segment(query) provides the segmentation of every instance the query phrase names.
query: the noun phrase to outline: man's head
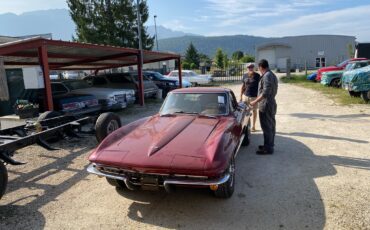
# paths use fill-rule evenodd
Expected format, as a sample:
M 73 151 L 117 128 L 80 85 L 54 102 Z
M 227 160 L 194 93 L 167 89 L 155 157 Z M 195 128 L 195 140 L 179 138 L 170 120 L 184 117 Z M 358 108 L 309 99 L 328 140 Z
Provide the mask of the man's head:
M 261 59 L 258 64 L 259 71 L 263 74 L 264 73 L 269 69 L 269 65 L 267 60 L 263 59 Z

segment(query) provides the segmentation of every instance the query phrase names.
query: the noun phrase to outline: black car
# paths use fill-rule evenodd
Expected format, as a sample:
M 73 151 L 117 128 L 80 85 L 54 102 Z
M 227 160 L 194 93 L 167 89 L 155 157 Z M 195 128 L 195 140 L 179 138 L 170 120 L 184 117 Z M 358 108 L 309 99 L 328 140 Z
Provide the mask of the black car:
M 165 77 L 161 74 L 157 72 L 151 71 L 144 71 L 143 73 L 144 77 L 145 77 L 151 80 L 156 84 L 158 88 L 162 89 L 163 93 L 163 97 L 165 97 L 170 91 L 175 89 L 178 88 L 178 81 L 173 79 L 170 79 Z
M 54 110 L 64 114 L 80 115 L 96 113 L 101 110 L 101 105 L 99 105 L 98 100 L 94 95 L 79 95 L 71 93 L 67 93 L 59 94 L 54 91 L 53 94 L 53 98 Z M 39 112 L 45 112 L 44 105 L 44 89 L 25 89 L 22 94 L 21 99 L 27 100 L 30 102 L 39 104 Z

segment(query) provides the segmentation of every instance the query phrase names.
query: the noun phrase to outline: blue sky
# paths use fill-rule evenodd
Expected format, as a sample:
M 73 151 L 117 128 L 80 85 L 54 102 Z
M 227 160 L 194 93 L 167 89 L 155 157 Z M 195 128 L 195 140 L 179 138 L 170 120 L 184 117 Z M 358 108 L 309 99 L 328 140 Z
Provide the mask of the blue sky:
M 203 35 L 225 35 L 244 34 L 270 37 L 296 35 L 313 34 L 333 34 L 352 35 L 357 37 L 359 41 L 370 41 L 370 0 L 284 0 L 189 0 L 148 0 L 149 9 L 151 16 L 146 25 L 153 25 L 153 15 L 157 15 L 157 24 L 176 30 Z M 65 0 L 0 0 L 0 13 L 11 12 L 19 14 L 23 12 L 44 9 L 67 8 Z

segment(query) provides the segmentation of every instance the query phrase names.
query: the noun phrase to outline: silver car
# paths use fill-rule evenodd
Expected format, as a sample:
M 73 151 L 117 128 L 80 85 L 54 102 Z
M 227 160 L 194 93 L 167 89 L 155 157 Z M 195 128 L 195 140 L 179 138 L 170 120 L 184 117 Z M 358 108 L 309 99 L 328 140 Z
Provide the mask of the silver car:
M 88 94 L 95 95 L 101 105 L 103 110 L 114 110 L 119 109 L 126 108 L 128 103 L 126 97 L 127 91 L 123 90 L 104 88 L 98 88 L 92 87 L 83 80 L 65 80 L 61 81 L 52 81 L 51 85 L 53 93 L 67 93 L 69 92 L 75 94 L 81 94 L 83 95 Z M 135 94 L 132 90 L 130 94 Z

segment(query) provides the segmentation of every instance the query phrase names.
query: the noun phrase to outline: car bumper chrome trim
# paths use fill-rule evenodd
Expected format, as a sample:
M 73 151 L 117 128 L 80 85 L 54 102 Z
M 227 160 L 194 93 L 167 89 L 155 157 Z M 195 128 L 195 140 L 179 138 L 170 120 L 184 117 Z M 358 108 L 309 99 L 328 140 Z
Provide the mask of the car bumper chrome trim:
M 128 178 L 122 175 L 113 175 L 105 173 L 100 172 L 97 168 L 96 170 L 96 165 L 94 164 L 90 164 L 87 169 L 88 172 L 92 174 L 113 179 L 120 180 L 124 181 L 125 184 L 128 189 L 132 190 L 136 190 L 136 188 L 129 182 Z
M 213 179 L 206 179 L 208 180 L 200 179 L 165 179 L 163 184 L 166 191 L 170 192 L 171 190 L 171 185 L 181 185 L 198 186 L 202 186 L 219 185 L 225 183 L 229 180 L 230 176 L 230 174 L 226 173 L 221 178 Z
M 163 184 L 158 186 L 164 186 L 165 190 L 168 192 L 172 191 L 171 190 L 171 185 L 181 185 L 198 186 L 202 186 L 219 185 L 225 183 L 229 180 L 230 176 L 231 175 L 227 173 L 222 176 L 222 177 L 214 179 L 203 179 L 194 177 L 192 178 L 170 178 L 164 179 Z M 113 179 L 120 180 L 124 181 L 125 185 L 131 190 L 136 190 L 136 188 L 134 184 L 130 182 L 128 178 L 126 176 L 122 175 L 114 175 L 107 173 L 102 172 L 100 171 L 96 168 L 96 164 L 93 163 L 88 166 L 87 171 L 92 174 L 94 174 L 98 176 L 105 177 Z

